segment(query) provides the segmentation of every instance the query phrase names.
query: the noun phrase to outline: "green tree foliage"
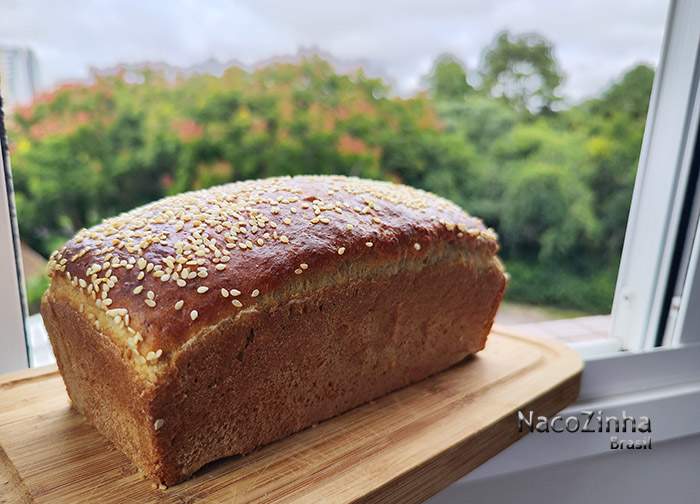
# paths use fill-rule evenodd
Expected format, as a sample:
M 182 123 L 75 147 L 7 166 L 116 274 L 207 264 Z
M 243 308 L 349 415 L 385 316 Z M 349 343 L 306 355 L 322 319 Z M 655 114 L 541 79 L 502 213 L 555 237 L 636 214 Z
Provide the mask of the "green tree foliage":
M 473 90 L 467 81 L 467 75 L 465 67 L 461 61 L 451 54 L 443 54 L 437 58 L 430 74 L 426 79 L 431 96 L 439 100 L 455 100 L 460 99 Z
M 600 312 L 609 311 L 654 71 L 645 65 L 635 66 L 598 96 L 566 109 L 553 110 L 561 78 L 550 43 L 536 35 L 518 36 L 502 33 L 484 55 L 482 88 L 472 89 L 466 81 L 467 68 L 453 56 L 440 56 L 427 80 L 430 93 L 407 98 L 394 97 L 385 82 L 361 74 L 340 75 L 326 62 L 314 57 L 295 64 L 272 64 L 250 72 L 232 67 L 220 77 L 201 75 L 169 80 L 153 70 L 95 76 L 91 84 L 63 86 L 16 111 L 9 131 L 20 229 L 24 240 L 45 255 L 82 227 L 169 194 L 242 179 L 301 173 L 344 174 L 398 181 L 442 194 L 482 218 L 501 235 L 502 255 L 511 274 L 509 299 Z M 39 294 L 45 284 L 34 281 L 31 291 Z
M 551 111 L 554 104 L 560 100 L 557 91 L 563 79 L 562 73 L 555 59 L 552 43 L 537 33 L 515 35 L 505 31 L 498 34 L 493 43 L 484 51 L 480 71 L 482 89 L 494 96 L 501 97 L 521 112 L 532 112 Z
M 339 76 L 327 62 L 314 57 L 296 64 L 275 64 L 250 72 L 231 67 L 222 77 L 196 76 L 169 82 L 161 75 L 147 69 L 136 75 L 96 76 L 92 84 L 63 86 L 16 113 L 10 134 L 21 234 L 32 246 L 44 254 L 82 227 L 91 226 L 103 218 L 169 194 L 242 179 L 302 173 L 330 173 L 399 180 L 422 188 L 432 179 L 459 194 L 468 194 L 473 153 L 458 141 L 442 134 L 442 125 L 432 103 L 424 95 L 408 99 L 390 98 L 384 82 L 360 74 Z

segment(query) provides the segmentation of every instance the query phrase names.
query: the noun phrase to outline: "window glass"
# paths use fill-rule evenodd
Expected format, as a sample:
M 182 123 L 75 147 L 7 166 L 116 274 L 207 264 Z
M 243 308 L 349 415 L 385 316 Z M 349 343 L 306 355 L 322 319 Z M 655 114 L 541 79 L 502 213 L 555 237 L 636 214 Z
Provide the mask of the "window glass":
M 29 309 L 35 315 L 47 282 L 44 272 L 48 254 L 78 230 L 115 214 L 174 193 L 242 179 L 305 173 L 335 173 L 399 181 L 444 195 L 493 226 L 501 237 L 502 257 L 512 278 L 497 323 L 542 336 L 557 336 L 572 341 L 593 337 L 605 337 L 652 83 L 662 40 L 667 2 L 514 0 L 494 3 L 441 1 L 403 4 L 392 2 L 134 2 L 79 2 L 68 9 L 61 3 L 33 0 L 7 4 L 0 19 L 0 81 L 8 109 L 9 135 Z M 50 360 L 40 320 L 33 314 L 29 324 L 34 363 Z

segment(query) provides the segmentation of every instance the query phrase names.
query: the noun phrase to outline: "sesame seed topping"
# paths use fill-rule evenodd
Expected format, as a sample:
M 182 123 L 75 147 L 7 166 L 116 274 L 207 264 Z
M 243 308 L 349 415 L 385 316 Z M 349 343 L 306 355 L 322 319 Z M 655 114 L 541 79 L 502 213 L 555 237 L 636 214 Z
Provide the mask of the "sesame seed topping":
M 190 317 L 192 321 L 196 320 L 198 316 L 199 315 L 197 310 L 192 310 L 190 313 Z
M 237 299 L 233 299 L 232 301 L 232 305 L 234 305 L 236 307 L 241 308 L 243 306 L 241 302 Z
M 154 429 L 157 430 L 158 430 L 164 426 L 165 422 L 163 419 L 156 419 L 154 423 Z
M 424 238 L 439 230 L 455 231 L 456 237 L 487 245 L 493 250 L 497 235 L 480 221 L 469 217 L 453 204 L 422 191 L 395 184 L 334 176 L 310 176 L 239 182 L 171 197 L 107 220 L 92 229 L 82 230 L 68 243 L 49 257 L 49 275 L 61 274 L 99 309 L 110 313 L 110 320 L 134 334 L 134 327 L 149 327 L 158 315 L 146 310 L 114 311 L 112 297 L 121 305 L 125 296 L 139 296 L 148 307 L 154 308 L 163 302 L 174 303 L 177 311 L 184 308 L 184 299 L 174 302 L 180 297 L 188 299 L 188 314 L 208 313 L 207 298 L 191 299 L 174 293 L 173 289 L 191 287 L 201 295 L 213 288 L 218 289 L 224 298 L 236 298 L 241 291 L 220 287 L 236 281 L 236 274 L 250 269 L 247 265 L 281 254 L 289 268 L 286 274 L 301 275 L 310 268 L 308 264 L 299 262 L 310 242 L 319 242 L 319 249 L 340 256 L 360 245 L 383 248 L 391 239 L 392 225 L 397 218 L 416 221 L 416 229 L 426 230 L 426 234 L 417 235 L 411 246 L 419 252 Z M 251 274 L 250 280 L 265 286 L 270 269 L 261 268 Z M 347 234 L 339 240 L 343 246 L 333 245 L 339 231 L 323 233 L 322 226 L 332 224 Z M 136 352 L 134 362 L 151 361 L 157 352 L 142 354 Z M 252 298 L 260 295 L 259 291 L 241 283 Z M 213 279 L 207 287 L 197 280 L 209 278 Z

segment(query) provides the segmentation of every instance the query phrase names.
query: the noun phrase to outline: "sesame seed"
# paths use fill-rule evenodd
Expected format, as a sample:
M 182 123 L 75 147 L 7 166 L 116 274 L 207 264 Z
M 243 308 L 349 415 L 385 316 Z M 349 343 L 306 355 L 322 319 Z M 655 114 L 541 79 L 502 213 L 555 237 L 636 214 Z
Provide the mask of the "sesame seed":
M 148 298 L 147 297 L 144 301 L 146 305 L 152 308 L 153 308 L 156 306 L 156 302 L 152 299 Z
M 373 247 L 373 242 L 369 241 L 364 244 L 369 248 Z
M 141 293 L 142 292 L 144 288 L 143 285 L 139 285 L 133 289 L 133 293 L 137 295 Z
M 145 259 L 141 257 L 137 261 L 137 267 L 141 270 L 142 270 L 147 267 L 147 263 Z
M 283 235 L 279 238 L 282 243 L 289 243 L 289 240 L 287 236 L 285 235 Z
M 184 304 L 184 300 L 178 300 L 175 304 L 175 308 L 176 310 L 180 310 L 183 306 Z
M 147 298 L 153 300 L 155 296 L 154 292 L 152 290 L 148 290 L 146 294 Z
M 197 293 L 198 293 L 202 294 L 207 292 L 209 289 L 209 288 L 205 286 L 201 286 L 197 288 Z
M 165 421 L 162 419 L 157 419 L 154 423 L 154 429 L 157 430 L 158 430 L 164 426 Z
M 229 293 L 227 289 L 223 288 L 221 288 L 220 292 L 222 296 L 223 297 L 225 298 L 229 296 Z
M 421 245 L 419 243 L 415 243 L 414 245 L 414 249 L 417 251 L 420 251 L 421 249 Z
M 251 296 L 252 297 L 254 298 L 258 296 L 260 292 L 258 291 L 260 290 L 256 289 L 252 291 Z
M 303 273 L 303 270 L 299 268 L 297 269 L 295 269 L 294 272 L 295 274 L 299 275 Z
M 237 299 L 233 299 L 232 301 L 232 305 L 234 305 L 236 307 L 241 308 L 243 306 L 241 302 Z
M 242 293 L 239 290 L 235 289 L 231 289 L 230 292 L 231 296 L 235 297 L 240 295 Z
M 196 310 L 192 310 L 190 313 L 190 317 L 192 321 L 196 320 L 198 316 L 198 311 Z
M 339 247 L 337 250 L 338 255 L 343 255 L 345 252 L 345 247 Z
M 305 263 L 301 263 L 300 266 L 301 269 L 303 270 L 307 270 L 309 266 Z
M 126 315 L 128 313 L 126 309 L 124 308 L 114 308 L 106 311 L 106 315 L 113 317 Z

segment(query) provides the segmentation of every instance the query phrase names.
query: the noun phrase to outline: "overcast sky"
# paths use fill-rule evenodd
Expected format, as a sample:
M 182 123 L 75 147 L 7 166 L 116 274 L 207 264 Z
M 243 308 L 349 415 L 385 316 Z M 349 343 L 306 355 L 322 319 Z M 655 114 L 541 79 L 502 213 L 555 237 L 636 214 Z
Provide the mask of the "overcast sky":
M 439 0 L 413 1 L 354 0 L 339 2 L 324 0 L 246 0 L 237 2 L 220 0 L 98 1 L 0 0 L 0 44 L 33 47 L 39 60 L 42 85 L 46 87 L 60 81 L 86 78 L 90 66 L 107 67 L 124 62 L 161 61 L 180 66 L 190 66 L 213 56 L 221 61 L 238 60 L 248 64 L 277 55 L 294 54 L 300 46 L 316 46 L 342 60 L 364 60 L 374 73 L 381 72 L 403 93 L 415 90 L 437 54 L 448 51 L 462 58 L 470 68 L 477 66 L 482 49 L 502 29 L 539 32 L 554 42 L 557 56 L 566 75 L 564 93 L 574 100 L 597 92 L 628 67 L 638 62 L 657 63 L 669 0 Z

